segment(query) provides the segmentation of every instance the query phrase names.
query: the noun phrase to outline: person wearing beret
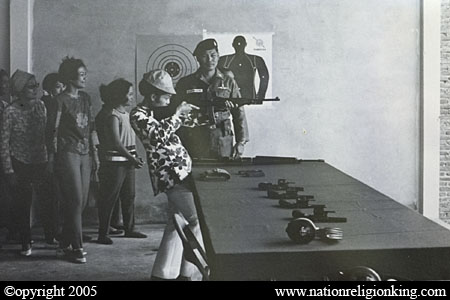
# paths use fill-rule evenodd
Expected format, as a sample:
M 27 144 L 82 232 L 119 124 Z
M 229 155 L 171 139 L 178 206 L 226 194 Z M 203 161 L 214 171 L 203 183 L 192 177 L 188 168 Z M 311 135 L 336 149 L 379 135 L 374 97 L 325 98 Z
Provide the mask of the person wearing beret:
M 249 140 L 249 136 L 244 106 L 237 106 L 230 101 L 226 101 L 226 107 L 215 110 L 216 124 L 206 123 L 202 126 L 191 127 L 184 127 L 179 130 L 178 134 L 189 153 L 194 158 L 211 158 L 215 159 L 228 158 L 238 158 L 244 153 L 244 146 Z M 178 105 L 183 101 L 196 105 L 202 108 L 206 107 L 204 101 L 209 101 L 213 95 L 220 93 L 221 97 L 240 98 L 241 96 L 237 83 L 229 74 L 225 74 L 217 68 L 219 57 L 218 47 L 217 42 L 213 39 L 207 39 L 199 42 L 193 53 L 199 64 L 199 69 L 194 73 L 184 77 L 179 80 L 176 86 L 177 94 L 173 102 L 172 109 Z

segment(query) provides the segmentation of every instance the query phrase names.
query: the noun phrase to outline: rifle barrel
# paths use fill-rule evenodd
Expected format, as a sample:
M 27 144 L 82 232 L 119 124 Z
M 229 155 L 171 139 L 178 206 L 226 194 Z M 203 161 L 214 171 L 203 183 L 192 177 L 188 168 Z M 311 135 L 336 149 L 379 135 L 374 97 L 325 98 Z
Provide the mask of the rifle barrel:
M 270 102 L 276 101 L 280 101 L 280 98 L 278 97 L 274 98 L 259 99 L 255 98 L 231 98 L 227 99 L 229 100 L 236 103 L 250 104 L 263 104 L 263 102 L 267 102 L 272 101 Z M 225 97 L 223 100 L 227 100 Z
M 268 98 L 262 99 L 254 98 L 256 99 L 250 98 L 234 98 L 230 100 L 238 99 L 236 100 L 240 101 L 238 100 L 241 99 L 245 101 L 257 102 L 262 101 L 280 101 L 280 98 L 278 97 L 274 97 L 276 98 Z

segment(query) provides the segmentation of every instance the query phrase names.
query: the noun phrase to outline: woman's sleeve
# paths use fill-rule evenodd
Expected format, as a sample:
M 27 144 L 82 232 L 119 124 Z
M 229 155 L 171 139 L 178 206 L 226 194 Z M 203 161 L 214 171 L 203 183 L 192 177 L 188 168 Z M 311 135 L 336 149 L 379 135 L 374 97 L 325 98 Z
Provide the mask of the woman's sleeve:
M 87 97 L 86 98 L 88 103 L 89 126 L 90 138 L 90 143 L 91 151 L 96 151 L 99 144 L 98 135 L 96 129 L 95 121 L 95 117 L 93 108 L 90 96 L 86 93 L 83 94 Z
M 180 128 L 181 124 L 180 118 L 175 115 L 168 118 L 162 120 L 158 122 L 157 120 L 142 111 L 138 111 L 130 115 L 131 124 L 137 135 L 142 139 L 148 140 L 152 143 L 166 143 L 171 137 L 173 133 Z
M 47 115 L 45 131 L 45 140 L 48 153 L 53 153 L 55 152 L 51 152 L 51 148 L 53 148 L 53 132 L 54 128 L 52 128 L 51 123 L 56 119 L 57 107 L 56 100 L 54 99 L 49 99 L 46 103 L 45 101 L 46 107 Z
M 10 149 L 11 124 L 11 122 L 8 114 L 6 108 L 3 112 L 2 119 L 1 142 L 0 153 L 3 170 L 4 174 L 9 174 L 14 173 L 11 160 Z
M 57 151 L 57 143 L 58 131 L 61 117 L 62 113 L 62 102 L 60 97 L 56 97 L 54 106 L 52 106 L 52 111 L 48 114 L 46 130 L 47 136 L 46 135 L 47 143 L 47 150 L 49 154 L 55 154 Z

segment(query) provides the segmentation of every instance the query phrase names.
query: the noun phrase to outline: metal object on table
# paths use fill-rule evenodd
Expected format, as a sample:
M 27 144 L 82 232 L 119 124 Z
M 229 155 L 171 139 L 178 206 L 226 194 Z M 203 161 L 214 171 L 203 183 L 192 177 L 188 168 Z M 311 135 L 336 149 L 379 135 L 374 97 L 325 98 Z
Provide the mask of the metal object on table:
M 299 187 L 288 187 L 287 189 L 281 190 L 273 189 L 269 189 L 267 192 L 268 197 L 272 199 L 297 199 L 299 196 L 298 192 L 303 190 L 303 188 Z
M 325 209 L 326 205 L 311 205 L 310 208 L 313 208 L 313 214 L 306 214 L 299 210 L 293 210 L 292 213 L 292 217 L 295 218 L 307 218 L 314 222 L 331 223 L 340 223 L 347 222 L 347 218 L 343 217 L 330 217 L 329 218 L 328 213 L 335 213 L 335 211 L 326 211 Z
M 268 182 L 263 182 L 259 183 L 258 188 L 261 190 L 267 190 L 265 191 L 272 189 L 286 189 L 289 185 L 290 184 L 294 182 L 290 182 L 285 179 L 278 179 L 277 184 L 272 183 Z
M 310 219 L 304 218 L 298 218 L 289 222 L 286 231 L 290 239 L 296 243 L 301 244 L 307 244 L 312 241 L 316 237 L 324 241 L 329 242 L 334 242 L 343 239 L 343 233 L 342 229 L 338 228 L 330 228 L 328 227 L 324 228 L 320 228 L 315 225 Z
M 279 202 L 280 207 L 285 208 L 291 209 L 300 208 L 312 208 L 320 206 L 321 205 L 313 205 L 309 204 L 309 201 L 315 201 L 314 196 L 312 195 L 299 195 L 295 201 L 296 202 L 287 201 L 289 200 L 280 199 Z
M 303 187 L 298 187 L 290 185 L 294 182 L 290 182 L 285 179 L 278 179 L 277 183 L 276 184 L 268 182 L 263 182 L 259 183 L 258 188 L 261 190 L 266 190 L 268 193 L 268 197 L 271 198 L 278 199 L 282 199 L 297 198 L 298 194 L 297 192 L 301 191 L 305 191 Z
M 376 271 L 372 268 L 365 266 L 355 266 L 357 267 L 352 267 L 344 270 L 331 273 L 324 276 L 322 280 L 329 281 L 410 281 L 411 279 L 382 273 Z
M 362 266 L 358 266 L 349 270 L 344 274 L 345 280 L 352 281 L 381 281 L 381 276 L 374 270 L 368 267 Z
M 231 176 L 227 170 L 219 168 L 213 168 L 215 169 L 208 170 L 200 174 L 200 179 L 204 181 L 226 181 L 230 179 L 232 177 Z
M 264 177 L 265 175 L 265 173 L 261 170 L 240 170 L 239 172 L 238 170 L 238 175 L 242 176 L 243 177 Z
M 345 271 L 340 271 L 326 275 L 323 279 L 326 281 L 382 281 L 380 274 L 373 269 L 369 267 L 365 266 L 357 266 L 344 270 Z
M 256 165 L 260 165 L 260 164 L 264 165 L 277 164 L 297 164 L 298 161 L 296 157 L 288 157 L 270 156 L 255 156 L 253 160 L 253 161 Z

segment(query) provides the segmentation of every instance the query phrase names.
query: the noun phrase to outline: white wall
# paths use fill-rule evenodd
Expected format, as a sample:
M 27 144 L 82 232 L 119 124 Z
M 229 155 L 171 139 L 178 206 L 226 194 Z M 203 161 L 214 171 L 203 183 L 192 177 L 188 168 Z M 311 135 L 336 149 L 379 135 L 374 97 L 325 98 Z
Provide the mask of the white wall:
M 12 46 L 10 50 L 10 63 L 11 73 L 15 72 L 16 69 L 20 69 L 28 72 L 33 73 L 32 59 L 33 55 L 32 50 L 33 15 L 34 0 L 15 0 L 10 2 L 10 17 L 12 21 L 10 24 L 10 42 Z
M 441 90 L 441 79 L 446 78 L 441 71 L 441 0 L 432 0 L 430 1 L 423 1 L 422 16 L 423 27 L 422 42 L 422 64 L 421 68 L 423 96 L 420 115 L 422 116 L 421 139 L 421 165 L 419 171 L 420 177 L 419 208 L 419 212 L 425 216 L 433 220 L 439 219 L 440 211 L 440 205 L 441 188 L 446 188 L 445 186 L 441 187 L 440 178 L 440 160 L 443 155 L 440 149 L 446 147 L 440 142 L 441 123 L 445 124 L 445 118 L 440 117 L 442 101 L 440 98 L 441 93 L 445 94 L 445 85 Z M 443 131 L 446 135 L 447 128 Z M 441 207 L 443 211 L 445 207 Z
M 245 154 L 249 156 L 260 155 L 283 155 L 304 158 L 322 158 L 336 167 L 404 204 L 413 205 L 418 198 L 419 128 L 419 10 L 419 0 L 283 0 L 238 0 L 230 1 L 208 0 L 127 0 L 47 0 L 36 1 L 34 9 L 33 68 L 39 78 L 57 69 L 62 57 L 68 54 L 83 58 L 89 68 L 89 86 L 86 91 L 98 99 L 98 86 L 120 75 L 134 81 L 136 34 L 179 34 L 184 35 L 201 34 L 203 29 L 213 32 L 273 32 L 273 94 L 283 100 L 271 109 L 248 108 L 251 139 Z M 138 171 L 138 206 L 148 207 L 147 194 L 151 192 L 146 171 Z

